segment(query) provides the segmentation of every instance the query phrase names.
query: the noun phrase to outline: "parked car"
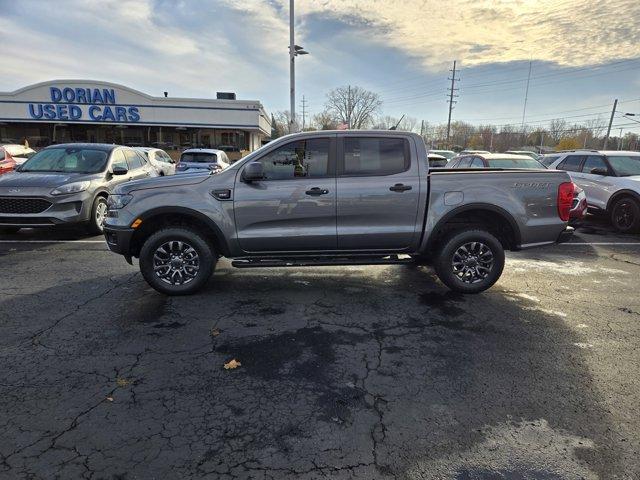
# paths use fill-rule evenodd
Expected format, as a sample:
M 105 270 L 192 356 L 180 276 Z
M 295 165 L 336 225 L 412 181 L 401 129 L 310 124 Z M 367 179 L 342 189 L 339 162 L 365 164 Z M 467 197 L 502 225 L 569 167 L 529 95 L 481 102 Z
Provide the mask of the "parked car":
M 586 215 L 588 205 L 585 192 L 581 187 L 574 182 L 574 196 L 570 212 L 569 226 L 576 227 L 582 224 Z
M 446 168 L 452 169 L 461 168 L 502 168 L 543 169 L 547 169 L 541 163 L 527 156 L 523 155 L 497 154 L 488 153 L 484 154 L 463 155 L 455 158 L 447 164 Z
M 487 154 L 491 153 L 489 151 L 481 150 L 463 150 L 458 153 L 457 153 L 456 157 L 467 155 L 480 154 Z
M 536 160 L 540 160 L 541 155 L 537 153 L 532 151 L 522 150 L 510 150 L 503 153 L 509 154 L 520 155 L 525 155 L 530 157 Z
M 13 159 L 18 166 L 23 163 L 37 152 L 29 147 L 23 145 L 17 144 L 5 144 L 0 146 L 0 148 L 3 148 Z
M 0 175 L 8 173 L 12 171 L 17 167 L 17 163 L 12 157 L 6 149 L 0 146 Z
M 116 185 L 130 180 L 149 177 L 158 175 L 140 153 L 131 148 L 104 144 L 60 144 L 42 149 L 13 172 L 0 176 L 0 231 L 15 232 L 24 227 L 39 227 L 57 225 L 84 224 L 92 233 L 100 233 L 107 213 L 107 197 Z
M 156 170 L 159 176 L 170 175 L 175 174 L 176 162 L 163 150 L 157 148 L 147 147 L 140 147 L 136 149 L 143 154 L 147 160 Z
M 109 198 L 109 212 L 104 229 L 108 247 L 131 263 L 131 257 L 138 257 L 142 275 L 153 288 L 168 295 L 192 294 L 208 281 L 220 256 L 230 257 L 235 268 L 259 267 L 364 264 L 432 263 L 441 281 L 455 291 L 475 294 L 492 286 L 500 277 L 504 264 L 504 249 L 520 249 L 555 243 L 569 237 L 573 229 L 567 228 L 574 187 L 566 173 L 553 170 L 485 170 L 471 171 L 433 170 L 429 173 L 425 144 L 420 136 L 409 131 L 307 132 L 280 137 L 215 175 L 182 175 L 120 184 Z
M 550 168 L 566 171 L 575 183 L 585 190 L 589 211 L 608 215 L 615 229 L 624 233 L 640 232 L 640 152 L 624 151 L 609 151 L 577 150 L 563 153 L 551 164 Z
M 440 150 L 430 149 L 432 150 L 428 150 L 428 154 L 433 154 L 440 155 L 444 157 L 448 160 L 456 156 L 456 152 L 455 152 L 451 150 Z
M 187 172 L 191 173 L 199 171 L 208 170 L 218 172 L 228 167 L 230 163 L 228 159 L 227 155 L 224 151 L 216 149 L 210 149 L 198 148 L 185 150 L 181 155 L 180 160 L 176 167 L 176 173 L 183 173 Z
M 554 162 L 558 159 L 559 159 L 561 155 L 562 154 L 559 153 L 555 154 L 546 154 L 541 156 L 539 160 L 542 164 L 548 167 Z
M 432 168 L 443 168 L 447 165 L 448 161 L 446 157 L 430 152 L 428 154 L 428 159 L 429 167 Z

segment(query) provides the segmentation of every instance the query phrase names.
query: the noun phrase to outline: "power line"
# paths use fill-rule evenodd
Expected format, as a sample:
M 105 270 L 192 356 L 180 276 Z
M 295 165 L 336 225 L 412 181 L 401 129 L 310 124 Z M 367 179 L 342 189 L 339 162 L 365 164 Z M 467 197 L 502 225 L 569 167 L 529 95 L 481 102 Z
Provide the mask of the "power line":
M 608 68 L 618 65 L 631 62 L 638 62 L 640 59 L 636 58 L 634 59 L 630 59 L 609 63 L 611 64 L 596 66 L 584 67 L 565 72 L 553 72 L 534 76 L 530 79 L 550 78 L 551 77 L 571 75 L 584 71 L 590 71 Z M 491 86 L 523 82 L 528 79 L 524 76 L 523 78 L 512 80 L 507 80 L 496 82 L 495 81 L 489 82 L 466 85 L 466 88 L 476 88 L 486 86 Z

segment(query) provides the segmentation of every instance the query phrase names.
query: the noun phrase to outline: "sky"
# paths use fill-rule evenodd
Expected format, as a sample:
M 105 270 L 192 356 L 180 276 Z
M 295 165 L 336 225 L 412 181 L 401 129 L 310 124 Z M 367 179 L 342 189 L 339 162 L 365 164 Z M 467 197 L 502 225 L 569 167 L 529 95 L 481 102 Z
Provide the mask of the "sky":
M 456 102 L 452 118 L 477 124 L 521 124 L 528 71 L 532 65 L 525 121 L 530 126 L 542 125 L 555 117 L 578 123 L 599 118 L 608 120 L 614 98 L 620 99 L 620 112 L 640 113 L 640 3 L 636 0 L 509 0 L 403 0 L 296 0 L 296 42 L 311 53 L 296 59 L 298 110 L 304 94 L 310 116 L 322 110 L 329 89 L 356 84 L 380 94 L 383 102 L 381 113 L 398 117 L 403 114 L 432 123 L 446 122 L 448 110 L 446 97 L 453 60 L 457 60 Z M 289 109 L 289 0 L 0 0 L 1 63 L 0 91 L 11 91 L 42 80 L 81 78 L 116 82 L 157 96 L 168 90 L 170 96 L 212 98 L 216 91 L 235 91 L 240 99 L 259 100 L 269 112 Z M 639 131 L 630 120 L 617 116 L 613 126 Z

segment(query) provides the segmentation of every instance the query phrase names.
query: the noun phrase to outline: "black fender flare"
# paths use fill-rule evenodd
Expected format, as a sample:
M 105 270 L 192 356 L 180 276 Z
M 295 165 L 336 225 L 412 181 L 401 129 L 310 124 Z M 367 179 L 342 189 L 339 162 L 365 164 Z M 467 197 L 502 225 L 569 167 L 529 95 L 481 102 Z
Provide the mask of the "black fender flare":
M 485 210 L 500 216 L 510 225 L 514 235 L 514 245 L 512 245 L 512 249 L 519 249 L 521 242 L 521 233 L 517 223 L 510 212 L 496 205 L 483 203 L 473 203 L 460 206 L 453 209 L 448 212 L 437 222 L 429 236 L 429 239 L 427 243 L 427 251 L 432 247 L 438 232 L 447 222 L 456 216 L 467 211 L 476 210 Z
M 632 190 L 627 189 L 623 189 L 615 192 L 610 198 L 607 203 L 606 210 L 609 213 L 611 213 L 611 209 L 614 203 L 621 197 L 625 196 L 629 196 L 635 199 L 640 204 L 640 194 Z M 588 198 L 587 201 L 588 204 Z
M 142 221 L 143 225 L 146 220 L 156 217 L 169 214 L 175 214 L 195 219 L 209 227 L 214 233 L 217 246 L 221 251 L 219 253 L 225 256 L 229 255 L 230 249 L 227 241 L 222 231 L 215 222 L 206 215 L 196 210 L 185 207 L 175 206 L 166 206 L 151 209 L 138 216 Z

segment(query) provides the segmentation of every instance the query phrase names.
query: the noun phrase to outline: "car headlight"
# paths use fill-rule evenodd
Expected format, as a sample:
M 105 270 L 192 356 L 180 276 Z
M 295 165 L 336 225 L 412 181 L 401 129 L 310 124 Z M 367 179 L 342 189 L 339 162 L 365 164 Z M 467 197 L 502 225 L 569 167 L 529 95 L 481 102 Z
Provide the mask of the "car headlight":
M 131 200 L 133 198 L 132 195 L 124 194 L 113 194 L 108 196 L 107 203 L 108 209 L 120 209 L 127 205 Z
M 80 182 L 75 182 L 60 186 L 54 189 L 51 193 L 53 195 L 60 195 L 76 193 L 86 190 L 90 186 L 90 181 L 82 181 Z

